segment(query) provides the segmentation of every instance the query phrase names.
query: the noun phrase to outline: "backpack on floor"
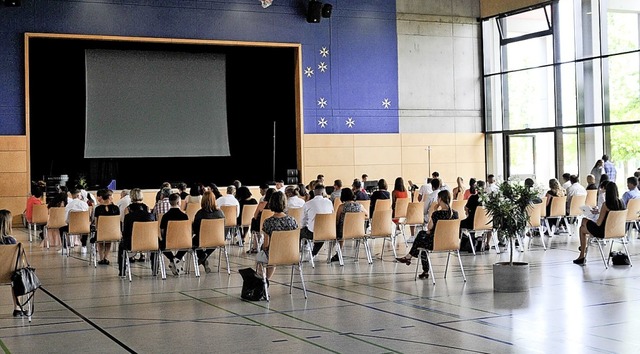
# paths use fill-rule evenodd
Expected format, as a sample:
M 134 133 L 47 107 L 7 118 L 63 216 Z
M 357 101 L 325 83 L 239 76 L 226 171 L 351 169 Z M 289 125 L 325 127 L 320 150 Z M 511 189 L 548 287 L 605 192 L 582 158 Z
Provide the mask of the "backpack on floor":
M 241 298 L 246 300 L 253 301 L 259 301 L 265 297 L 264 285 L 263 280 L 254 269 L 250 268 L 239 269 L 239 272 L 243 278 L 243 284 L 241 292 Z

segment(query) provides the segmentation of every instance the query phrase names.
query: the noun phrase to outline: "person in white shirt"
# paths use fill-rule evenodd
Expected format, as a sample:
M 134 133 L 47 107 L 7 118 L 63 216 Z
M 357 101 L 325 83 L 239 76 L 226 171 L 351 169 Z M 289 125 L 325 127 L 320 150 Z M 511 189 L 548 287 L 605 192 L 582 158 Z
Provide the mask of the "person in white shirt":
M 298 193 L 298 187 L 296 186 L 289 186 L 285 188 L 285 195 L 287 198 L 287 210 L 291 208 L 299 208 L 304 206 L 305 202 L 305 200 L 301 198 L 300 197 Z
M 433 189 L 431 185 L 432 178 L 426 178 L 424 183 L 420 188 L 418 192 L 418 201 L 425 201 L 428 197 L 433 191 Z
M 499 190 L 498 184 L 495 179 L 495 177 L 493 174 L 489 174 L 487 177 L 486 185 L 485 189 L 487 193 L 491 193 L 496 192 Z
M 335 199 L 339 199 L 341 194 L 342 185 L 342 181 L 340 179 L 336 179 L 334 182 L 333 189 L 334 187 L 333 191 L 330 196 L 330 199 L 333 203 Z
M 234 185 L 231 185 L 227 187 L 226 192 L 227 194 L 218 198 L 215 203 L 219 206 L 217 207 L 228 206 L 236 206 L 236 217 L 239 217 L 240 213 L 240 206 L 238 201 L 235 196 L 235 193 L 236 189 Z
M 431 183 L 432 191 L 428 196 L 425 201 L 424 206 L 424 219 L 427 224 L 430 219 L 430 213 L 429 213 L 432 203 L 437 203 L 438 193 L 444 188 L 441 188 L 441 182 L 439 178 L 431 179 Z
M 580 184 L 578 176 L 574 175 L 570 175 L 570 184 L 568 188 L 566 188 L 567 196 L 567 213 L 570 210 L 571 200 L 573 196 L 582 196 L 582 195 L 586 196 L 587 194 L 585 187 Z
M 306 202 L 304 206 L 300 236 L 301 240 L 303 238 L 313 240 L 313 234 L 315 218 L 316 214 L 334 213 L 333 204 L 330 199 L 326 198 L 325 186 L 319 183 L 314 186 L 314 198 Z M 319 242 L 314 244 L 314 247 L 312 251 L 312 256 L 316 256 L 324 244 L 323 242 Z
M 128 189 L 123 189 L 121 192 L 121 196 L 120 200 L 116 204 L 120 211 L 121 224 L 122 223 L 124 222 L 124 217 L 125 211 L 127 208 L 131 203 L 130 190 Z
M 562 182 L 563 180 L 562 189 L 563 187 L 566 191 L 572 184 L 570 180 L 571 175 L 570 173 L 564 173 L 562 176 Z
M 282 180 L 277 180 L 275 183 L 275 187 L 276 191 L 279 191 L 283 193 L 284 195 L 285 191 L 286 187 L 285 188 L 284 181 Z
M 71 212 L 84 211 L 88 211 L 89 207 L 88 203 L 81 199 L 81 191 L 78 189 L 73 189 L 70 191 L 71 195 L 71 200 L 65 207 L 66 218 L 67 224 L 69 223 L 69 216 Z M 86 255 L 87 251 L 87 243 L 88 235 L 82 235 L 81 239 L 82 247 L 81 253 Z M 60 228 L 60 234 L 63 235 L 69 231 L 69 225 Z

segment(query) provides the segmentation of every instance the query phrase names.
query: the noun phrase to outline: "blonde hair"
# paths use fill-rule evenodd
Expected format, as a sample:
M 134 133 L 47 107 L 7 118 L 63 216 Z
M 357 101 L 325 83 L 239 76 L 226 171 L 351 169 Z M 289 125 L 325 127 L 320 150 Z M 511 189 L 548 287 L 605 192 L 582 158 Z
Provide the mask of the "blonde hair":
M 132 202 L 142 202 L 143 200 L 143 194 L 140 188 L 133 188 L 130 192 L 130 197 Z
M 1 211 L 0 209 L 0 236 L 4 238 L 4 237 L 11 236 L 13 232 L 12 231 L 12 212 L 6 209 L 2 209 Z

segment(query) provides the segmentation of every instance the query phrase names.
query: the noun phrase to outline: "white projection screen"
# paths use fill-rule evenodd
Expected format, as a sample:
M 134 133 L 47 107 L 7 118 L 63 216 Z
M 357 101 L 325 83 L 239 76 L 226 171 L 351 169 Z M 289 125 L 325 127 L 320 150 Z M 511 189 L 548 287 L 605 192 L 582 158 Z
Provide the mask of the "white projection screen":
M 85 49 L 86 84 L 85 158 L 126 158 L 230 156 L 227 123 L 225 54 L 202 53 L 120 50 Z

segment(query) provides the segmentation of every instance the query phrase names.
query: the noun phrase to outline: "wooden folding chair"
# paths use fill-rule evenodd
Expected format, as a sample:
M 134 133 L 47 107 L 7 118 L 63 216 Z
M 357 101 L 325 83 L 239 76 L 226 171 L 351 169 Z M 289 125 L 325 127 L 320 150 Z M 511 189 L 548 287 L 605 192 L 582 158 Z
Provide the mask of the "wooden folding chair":
M 293 277 L 294 269 L 297 267 L 302 284 L 305 300 L 307 296 L 306 286 L 304 282 L 300 252 L 300 241 L 299 237 L 300 231 L 296 229 L 287 231 L 275 231 L 271 234 L 269 249 L 269 256 L 268 263 L 257 262 L 262 266 L 262 274 L 266 298 L 269 302 L 270 297 L 266 271 L 268 267 L 285 266 L 291 266 L 290 293 L 292 293 Z
M 234 235 L 237 236 L 238 230 L 238 224 L 237 220 L 238 214 L 237 210 L 238 206 L 234 205 L 225 205 L 220 207 L 223 212 L 225 216 L 224 221 L 225 219 L 225 233 L 226 237 L 229 241 L 229 245 L 233 244 Z M 239 246 L 243 246 L 241 237 L 236 237 L 238 238 Z
M 344 219 L 343 226 L 343 236 L 342 240 L 345 241 L 351 240 L 355 241 L 355 252 L 354 256 L 356 261 L 358 260 L 359 256 L 359 246 L 361 242 L 365 245 L 365 253 L 367 248 L 366 237 L 366 227 L 365 212 L 347 212 Z
M 597 243 L 605 268 L 608 269 L 608 265 L 611 257 L 611 253 L 614 241 L 616 239 L 620 240 L 624 248 L 626 254 L 630 256 L 626 243 L 626 226 L 627 210 L 619 210 L 615 211 L 609 211 L 605 222 L 604 233 L 604 238 L 595 237 L 591 234 L 586 245 L 588 252 L 588 245 L 593 242 Z M 606 245 L 607 240 L 611 243 L 609 252 L 606 261 L 603 251 L 603 245 Z M 585 263 L 586 261 L 586 251 L 585 253 Z
M 195 276 L 198 277 L 200 276 L 199 268 L 197 262 L 197 258 L 192 246 L 192 239 L 193 235 L 192 230 L 192 222 L 189 220 L 169 220 L 167 224 L 167 228 L 165 236 L 166 240 L 165 251 L 186 251 L 191 257 L 195 270 Z
M 48 221 L 49 214 L 47 204 L 39 204 L 37 205 L 33 205 L 31 222 L 27 224 L 29 233 L 29 242 L 33 242 L 33 235 L 37 235 L 38 227 L 39 227 L 44 231 L 46 225 Z M 44 239 L 46 240 L 46 235 Z
M 90 211 L 89 210 L 85 211 L 69 211 L 69 227 L 64 239 L 66 246 L 67 252 L 67 256 L 70 257 L 70 251 L 71 235 L 75 235 L 80 236 L 85 235 L 90 236 L 91 230 Z
M 395 247 L 396 244 L 395 239 L 395 225 L 391 219 L 392 212 L 391 208 L 378 210 L 376 207 L 375 216 L 371 221 L 371 231 L 366 235 L 365 248 L 367 252 L 367 257 L 370 264 L 374 262 L 373 261 L 370 247 L 368 244 L 368 240 L 373 240 L 381 238 L 383 239 L 382 249 L 380 257 L 382 260 L 384 250 L 385 242 L 388 238 L 391 242 L 394 258 L 397 258 Z
M 464 282 L 466 282 L 466 278 L 460 256 L 460 219 L 455 219 L 451 220 L 439 220 L 437 223 L 435 228 L 433 250 L 429 250 L 425 248 L 418 247 L 418 255 L 417 260 L 421 259 L 422 254 L 426 255 L 427 262 L 429 265 L 429 273 L 435 286 L 435 279 L 429 254 L 437 252 L 447 252 L 447 260 L 445 268 L 444 278 L 446 278 L 451 253 L 455 253 L 458 259 Z M 421 262 L 416 262 L 415 280 L 417 280 L 418 271 L 418 267 Z
M 328 252 L 327 263 L 331 263 L 332 251 L 334 245 L 336 247 L 341 267 L 344 265 L 342 257 L 341 246 L 337 243 L 336 222 L 336 217 L 334 213 L 327 213 L 325 214 L 316 214 L 314 223 L 313 240 L 303 238 L 301 244 L 301 248 L 308 250 L 311 264 L 314 269 L 315 267 L 312 252 L 313 246 L 315 242 L 329 242 L 329 248 Z
M 138 252 L 152 252 L 156 258 L 155 266 L 160 268 L 163 281 L 166 277 L 166 273 L 164 260 L 159 249 L 159 235 L 160 237 L 159 221 L 137 221 L 133 223 L 131 246 L 131 249 L 127 250 L 123 250 L 124 254 L 123 257 L 130 282 L 132 281 L 131 268 L 129 259 L 131 254 L 135 255 Z M 151 273 L 155 275 L 156 270 L 154 269 Z
M 227 273 L 230 274 L 230 266 L 225 237 L 225 219 L 202 219 L 200 224 L 199 243 L 196 248 L 203 250 L 214 249 L 219 249 L 218 272 L 220 272 L 220 267 L 223 250 L 224 251 L 227 267 Z M 197 253 L 196 255 L 196 266 L 197 264 Z
M 96 238 L 95 243 L 91 244 L 90 261 L 93 259 L 94 267 L 97 267 L 97 244 L 102 243 L 104 248 L 106 242 L 119 242 L 122 237 L 121 225 L 120 220 L 120 215 L 103 215 L 98 217 L 96 228 Z

